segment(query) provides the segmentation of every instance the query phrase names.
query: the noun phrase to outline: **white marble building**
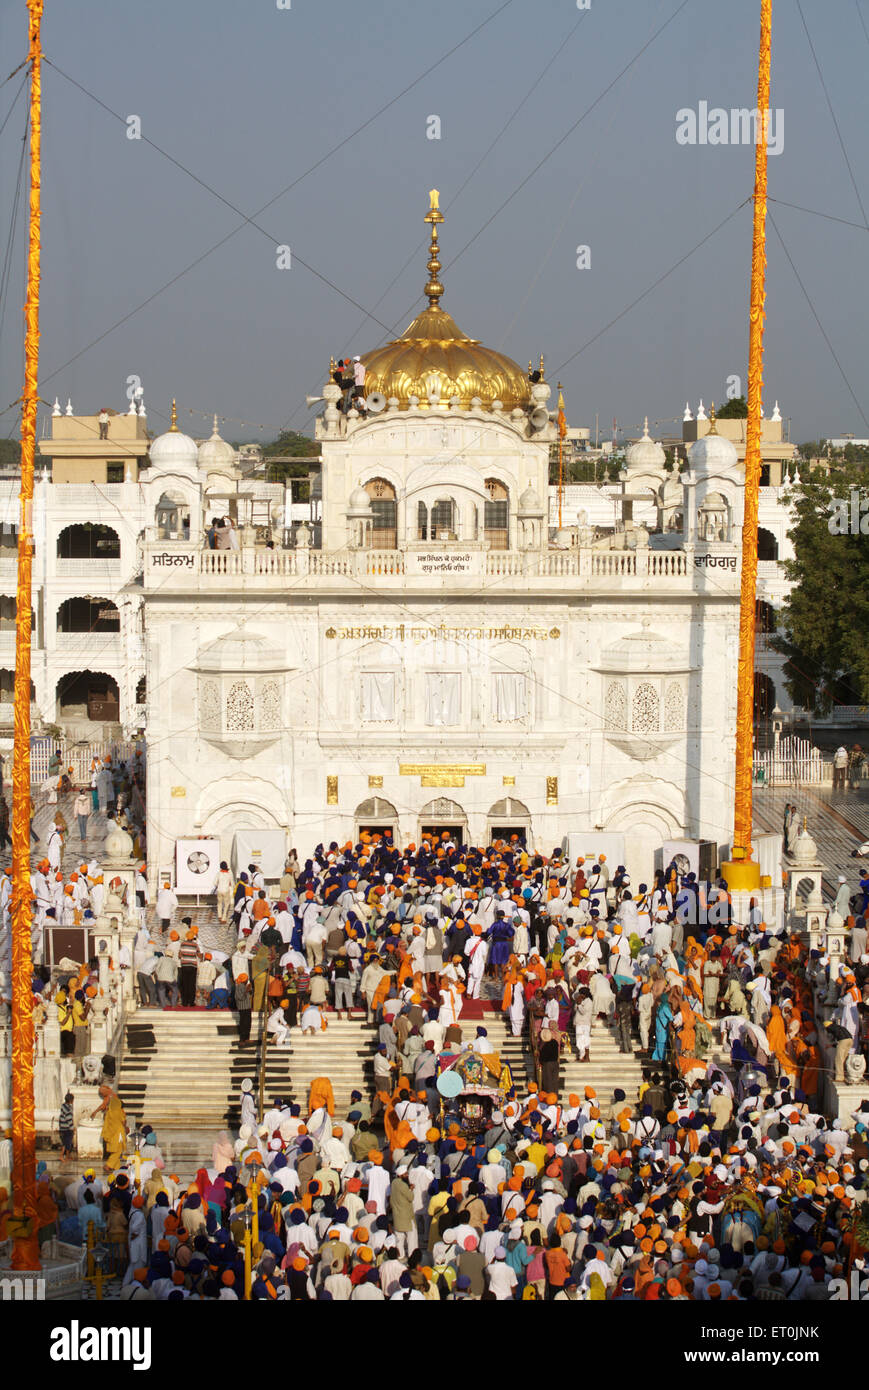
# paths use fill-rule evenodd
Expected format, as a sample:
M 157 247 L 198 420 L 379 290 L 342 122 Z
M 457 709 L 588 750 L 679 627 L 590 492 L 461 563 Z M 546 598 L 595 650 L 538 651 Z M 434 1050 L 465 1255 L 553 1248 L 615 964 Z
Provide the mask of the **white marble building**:
M 365 826 L 388 827 L 401 841 L 416 840 L 427 827 L 453 827 L 477 843 L 513 829 L 547 852 L 569 830 L 623 833 L 631 861 L 647 874 L 662 839 L 684 837 L 728 845 L 731 823 L 743 475 L 733 444 L 713 433 L 697 441 L 668 508 L 645 527 L 632 514 L 632 493 L 666 482 L 661 447 L 644 438 L 629 455 L 618 505 L 620 531 L 596 538 L 588 523 L 550 538 L 546 517 L 548 458 L 555 432 L 547 384 L 465 336 L 440 307 L 435 216 L 426 308 L 398 340 L 366 357 L 368 415 L 338 410 L 342 390 L 329 378 L 316 436 L 322 441 L 322 547 L 303 526 L 292 549 L 265 549 L 266 528 L 242 527 L 238 550 L 206 549 L 203 532 L 214 503 L 240 485 L 230 450 L 215 443 L 213 459 L 175 428 L 153 442 L 147 483 L 143 581 L 148 682 L 149 858 L 152 869 L 171 863 L 176 838 L 217 835 L 226 858 L 237 830 L 281 829 L 304 856 L 317 841 L 355 839 Z

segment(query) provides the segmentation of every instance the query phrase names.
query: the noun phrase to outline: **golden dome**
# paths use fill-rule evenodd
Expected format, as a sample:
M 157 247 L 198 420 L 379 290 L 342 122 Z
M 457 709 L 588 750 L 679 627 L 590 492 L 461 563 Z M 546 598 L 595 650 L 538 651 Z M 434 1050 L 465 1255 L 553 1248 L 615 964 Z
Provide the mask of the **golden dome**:
M 469 409 L 474 398 L 479 398 L 484 408 L 491 408 L 493 400 L 500 400 L 506 411 L 527 406 L 530 400 L 530 382 L 527 374 L 516 362 L 501 353 L 487 348 L 463 333 L 452 318 L 437 304 L 444 290 L 437 276 L 439 269 L 437 224 L 444 219 L 437 206 L 438 192 L 432 189 L 430 210 L 425 220 L 433 225 L 428 268 L 430 277 L 425 289 L 430 304 L 412 321 L 401 337 L 361 357 L 366 370 L 365 385 L 366 394 L 378 392 L 388 399 L 397 398 L 400 409 L 408 409 L 410 395 L 418 396 L 420 409 L 428 409 L 430 393 L 438 392 L 443 405 L 458 396 L 460 408 Z

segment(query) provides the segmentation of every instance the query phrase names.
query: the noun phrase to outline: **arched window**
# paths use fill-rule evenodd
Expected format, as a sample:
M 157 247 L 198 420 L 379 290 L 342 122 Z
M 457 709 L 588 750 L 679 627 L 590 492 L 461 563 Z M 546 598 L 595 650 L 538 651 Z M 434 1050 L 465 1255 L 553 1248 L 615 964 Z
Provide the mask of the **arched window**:
M 375 549 L 394 550 L 397 546 L 397 508 L 395 487 L 383 478 L 374 478 L 365 483 L 364 487 L 371 500 L 372 517 L 371 546 Z
M 146 701 L 146 677 L 143 675 L 139 680 L 136 687 L 135 700 L 137 704 L 144 704 Z
M 509 550 L 509 495 L 507 487 L 496 479 L 489 478 L 485 480 L 486 498 L 484 505 L 484 538 L 493 550 Z
M 758 528 L 758 548 L 757 553 L 759 561 L 773 561 L 778 560 L 778 543 L 773 533 L 765 528 Z
M 111 600 L 95 597 L 75 597 L 66 600 L 59 607 L 57 613 L 57 631 L 61 633 L 107 633 L 120 631 L 120 616 L 118 608 Z
M 428 518 L 428 510 L 424 501 L 419 501 L 417 509 L 417 539 L 423 541 L 429 539 Z
M 455 504 L 452 498 L 437 499 L 431 509 L 430 528 L 430 539 L 451 540 L 457 539 L 455 516 Z
M 190 526 L 189 508 L 183 494 L 173 490 L 161 495 L 156 508 L 155 518 L 160 540 L 189 540 Z
M 56 694 L 57 718 L 59 722 L 79 720 L 117 722 L 119 718 L 119 688 L 113 677 L 101 672 L 84 671 L 66 673 L 57 683 Z
M 63 559 L 118 559 L 121 553 L 120 539 L 118 534 L 113 528 L 101 524 L 83 523 L 69 526 L 60 532 L 57 539 L 57 557 Z

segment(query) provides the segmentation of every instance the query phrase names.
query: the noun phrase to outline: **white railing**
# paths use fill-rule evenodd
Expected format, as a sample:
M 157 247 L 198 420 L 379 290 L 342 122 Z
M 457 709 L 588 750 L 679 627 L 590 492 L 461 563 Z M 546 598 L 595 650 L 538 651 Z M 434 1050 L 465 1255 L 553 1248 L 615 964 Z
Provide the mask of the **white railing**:
M 807 740 L 793 736 L 779 740 L 778 748 L 756 753 L 754 759 L 754 779 L 756 783 L 770 786 L 793 785 L 817 785 L 831 779 L 830 765 L 824 763 L 820 750 Z
M 248 576 L 263 579 L 319 577 L 402 577 L 409 572 L 407 555 L 403 550 L 368 550 L 270 549 L 246 546 L 238 550 L 221 551 L 204 549 L 182 542 L 169 542 L 146 555 L 145 574 L 148 583 L 157 586 L 199 587 L 200 576 L 234 579 Z M 463 577 L 483 576 L 538 579 L 576 578 L 593 581 L 625 578 L 690 581 L 694 572 L 692 551 L 643 549 L 601 550 L 573 548 L 568 550 L 498 551 L 472 550 L 464 557 L 460 572 Z M 734 587 L 738 585 L 738 571 L 726 570 Z
M 32 739 L 30 752 L 31 774 L 31 783 L 38 784 L 48 779 L 50 761 L 56 750 L 60 749 L 62 770 L 73 768 L 72 781 L 89 786 L 91 764 L 94 758 L 111 758 L 113 762 L 127 760 L 141 747 L 144 757 L 144 746 L 138 743 L 126 742 L 97 742 L 86 744 L 71 743 L 64 739 Z
M 89 657 L 93 654 L 121 657 L 122 651 L 120 632 L 88 632 L 56 632 L 55 637 L 55 650 L 64 653 L 80 653 Z
M 58 558 L 55 562 L 55 573 L 57 578 L 92 578 L 96 580 L 103 578 L 109 579 L 121 577 L 122 569 L 121 557 L 102 557 L 98 555 L 90 558 Z
M 52 487 L 58 490 L 58 495 L 61 503 L 87 503 L 98 508 L 101 501 L 119 503 L 130 497 L 138 494 L 139 484 L 135 482 L 128 483 L 95 483 L 85 484 L 53 483 Z

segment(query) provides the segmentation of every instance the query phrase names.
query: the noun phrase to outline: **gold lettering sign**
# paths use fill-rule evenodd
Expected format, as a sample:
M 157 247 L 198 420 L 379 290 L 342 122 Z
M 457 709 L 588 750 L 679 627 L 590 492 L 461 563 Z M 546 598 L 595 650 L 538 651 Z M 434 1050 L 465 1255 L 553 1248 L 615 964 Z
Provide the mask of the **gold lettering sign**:
M 502 777 L 502 785 L 506 787 L 507 786 L 515 786 L 516 781 L 515 776 L 508 776 L 506 775 Z
M 328 775 L 326 780 L 327 788 L 327 794 L 326 799 L 328 805 L 338 805 L 338 779 L 337 775 Z
M 486 776 L 486 764 L 450 764 L 446 765 L 430 764 L 412 764 L 399 764 L 399 774 L 403 776 L 434 776 L 447 775 L 459 777 L 472 776 Z
M 558 777 L 551 776 L 546 778 L 546 801 L 547 805 L 558 805 Z
M 171 798 L 186 798 L 186 787 L 182 786 L 173 786 L 171 789 Z
M 436 626 L 412 626 L 399 624 L 395 625 L 369 625 L 328 627 L 323 635 L 328 639 L 361 640 L 366 639 L 408 641 L 418 643 L 431 640 L 451 641 L 488 640 L 547 641 L 561 639 L 561 630 L 556 627 L 549 629 L 537 626 L 530 627 L 506 625 L 498 627 L 481 627 L 473 626 L 449 627 L 443 624 Z
M 382 789 L 383 785 L 383 776 L 369 775 L 368 780 L 368 785 L 369 789 Z
M 420 777 L 420 787 L 465 787 L 465 780 L 464 776 L 449 773 L 443 774 L 425 774 Z

